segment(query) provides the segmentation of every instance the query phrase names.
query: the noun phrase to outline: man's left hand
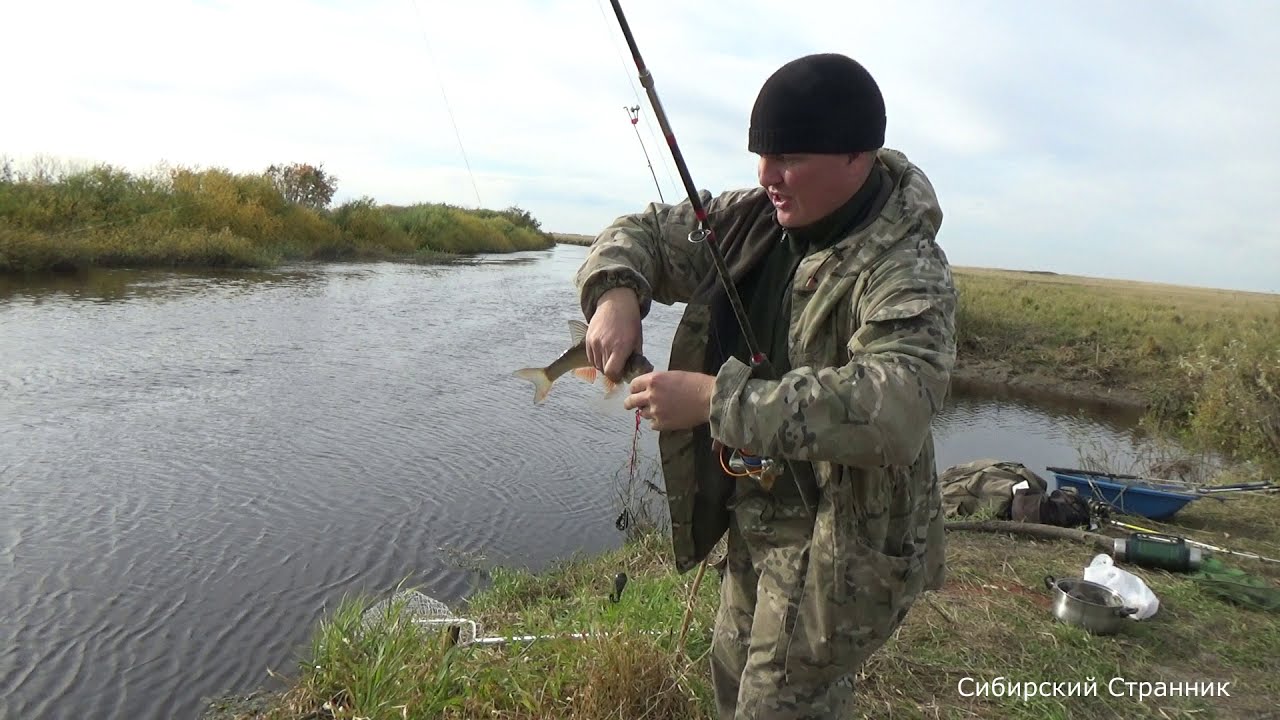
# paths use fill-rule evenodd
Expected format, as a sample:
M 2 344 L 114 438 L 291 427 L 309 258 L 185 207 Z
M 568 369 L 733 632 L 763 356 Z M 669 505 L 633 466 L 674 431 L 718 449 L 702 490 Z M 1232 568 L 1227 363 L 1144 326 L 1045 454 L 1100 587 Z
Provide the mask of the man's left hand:
M 624 407 L 628 409 L 639 409 L 642 417 L 649 419 L 651 428 L 658 431 L 690 429 L 709 421 L 711 395 L 715 384 L 715 376 L 685 371 L 655 371 L 635 378 L 630 385 L 630 394 L 625 398 Z

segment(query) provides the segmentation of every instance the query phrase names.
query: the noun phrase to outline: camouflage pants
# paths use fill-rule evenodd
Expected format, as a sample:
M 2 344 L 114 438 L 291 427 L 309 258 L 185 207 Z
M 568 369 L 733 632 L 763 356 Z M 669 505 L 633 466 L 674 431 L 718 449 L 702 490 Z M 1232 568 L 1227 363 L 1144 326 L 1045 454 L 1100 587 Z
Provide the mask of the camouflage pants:
M 712 677 L 720 720 L 803 720 L 853 717 L 853 682 L 859 667 L 886 641 L 904 617 L 920 587 L 919 560 L 882 555 L 859 541 L 845 501 L 823 495 L 816 522 L 807 518 L 804 509 L 755 494 L 736 499 L 728 532 L 728 552 L 712 646 Z

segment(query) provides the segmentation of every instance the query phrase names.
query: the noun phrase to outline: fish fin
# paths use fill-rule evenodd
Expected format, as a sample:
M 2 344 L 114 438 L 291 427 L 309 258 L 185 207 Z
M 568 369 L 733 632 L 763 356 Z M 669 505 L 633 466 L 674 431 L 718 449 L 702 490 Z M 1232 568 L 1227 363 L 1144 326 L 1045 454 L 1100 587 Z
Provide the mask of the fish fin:
M 624 384 L 616 382 L 605 375 L 603 381 L 606 397 L 613 397 Z
M 544 368 L 524 368 L 514 372 L 513 375 L 521 378 L 533 383 L 535 387 L 534 400 L 534 404 L 540 404 L 545 400 L 551 389 L 552 383 Z
M 570 329 L 571 343 L 574 345 L 584 341 L 588 326 L 581 321 L 575 319 L 567 321 Z
M 598 371 L 593 367 L 588 366 L 584 367 L 576 368 L 571 373 L 590 384 L 594 384 L 598 376 Z

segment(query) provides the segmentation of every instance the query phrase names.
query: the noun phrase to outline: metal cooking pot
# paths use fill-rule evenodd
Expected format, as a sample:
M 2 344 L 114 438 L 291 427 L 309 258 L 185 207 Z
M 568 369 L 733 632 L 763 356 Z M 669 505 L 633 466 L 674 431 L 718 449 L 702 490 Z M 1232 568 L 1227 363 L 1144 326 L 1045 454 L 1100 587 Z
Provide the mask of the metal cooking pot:
M 1137 608 L 1125 607 L 1122 596 L 1102 585 L 1081 579 L 1057 579 L 1046 575 L 1044 582 L 1054 596 L 1053 613 L 1059 620 L 1083 628 L 1092 633 L 1102 635 L 1114 634 L 1126 620 L 1128 616 L 1137 612 Z

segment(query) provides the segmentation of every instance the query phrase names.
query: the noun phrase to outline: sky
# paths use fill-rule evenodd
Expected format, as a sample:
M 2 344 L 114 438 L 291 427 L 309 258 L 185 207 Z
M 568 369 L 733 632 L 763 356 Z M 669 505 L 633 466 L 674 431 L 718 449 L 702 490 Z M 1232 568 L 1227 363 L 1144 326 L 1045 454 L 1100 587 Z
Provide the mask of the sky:
M 936 189 L 945 215 L 938 240 L 954 265 L 1032 270 L 1280 293 L 1280 62 L 1274 59 L 1280 4 L 1270 0 L 1126 0 L 871 3 L 849 0 L 628 1 L 621 3 L 695 186 L 714 192 L 756 185 L 756 158 L 745 150 L 750 110 L 761 84 L 781 64 L 808 53 L 839 52 L 856 58 L 875 76 L 887 104 L 886 143 L 924 170 Z M 260 173 L 273 163 L 319 163 L 339 181 L 335 203 L 366 196 L 383 203 L 445 202 L 468 207 L 524 207 L 550 231 L 591 234 L 659 197 L 674 203 L 686 194 L 610 5 L 606 0 L 253 0 L 0 3 L 0 64 L 8 70 L 0 106 L 0 154 L 20 165 L 42 157 L 75 167 L 103 163 L 141 173 L 175 165 Z M 633 127 L 626 107 L 640 105 L 639 124 Z

